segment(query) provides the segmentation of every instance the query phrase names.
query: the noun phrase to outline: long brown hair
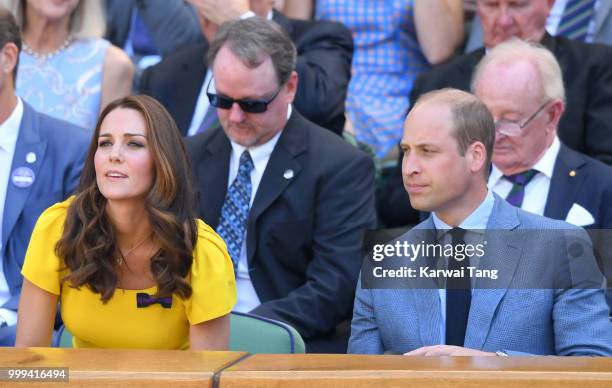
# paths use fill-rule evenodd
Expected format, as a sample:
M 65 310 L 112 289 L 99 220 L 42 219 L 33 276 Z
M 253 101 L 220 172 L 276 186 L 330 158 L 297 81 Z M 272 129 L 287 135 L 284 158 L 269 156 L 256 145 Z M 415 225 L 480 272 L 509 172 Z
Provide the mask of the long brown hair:
M 186 278 L 193 260 L 192 254 L 197 238 L 197 229 L 194 207 L 194 193 L 191 183 L 191 170 L 179 130 L 171 117 L 161 104 L 151 97 L 140 95 L 121 98 L 110 103 L 100 114 L 90 146 L 75 199 L 69 206 L 62 236 L 55 248 L 56 254 L 62 259 L 70 272 L 63 280 L 69 282 L 72 287 L 86 286 L 100 295 L 103 302 L 108 301 L 113 295 L 118 283 L 115 261 L 119 251 L 114 228 L 106 213 L 106 199 L 98 189 L 94 161 L 101 124 L 109 113 L 118 108 L 136 109 L 143 117 L 147 128 L 147 138 L 154 165 L 154 182 L 145 200 L 145 206 L 155 241 L 159 244 L 160 250 L 151 260 L 151 270 L 158 287 L 158 297 L 176 294 L 183 298 L 190 297 L 192 290 Z

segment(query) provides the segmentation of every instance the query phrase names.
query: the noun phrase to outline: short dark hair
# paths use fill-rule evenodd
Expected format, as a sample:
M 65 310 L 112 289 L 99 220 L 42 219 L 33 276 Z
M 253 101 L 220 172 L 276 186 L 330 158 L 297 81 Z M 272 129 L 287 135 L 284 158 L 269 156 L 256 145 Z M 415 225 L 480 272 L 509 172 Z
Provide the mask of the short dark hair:
M 21 32 L 14 16 L 9 10 L 2 6 L 0 6 L 0 50 L 8 43 L 12 43 L 16 45 L 19 51 L 21 51 L 22 42 L 21 39 Z M 15 66 L 13 70 L 13 81 L 16 81 L 19 57 L 17 55 Z
M 253 17 L 245 19 L 228 21 L 222 24 L 210 46 L 207 59 L 210 68 L 214 63 L 215 59 L 221 48 L 227 46 L 248 68 L 255 68 L 261 65 L 267 57 L 271 58 L 276 74 L 279 86 L 284 85 L 289 79 L 296 66 L 297 56 L 297 51 L 290 38 L 284 30 L 277 24 L 260 17 Z
M 467 92 L 450 88 L 440 89 L 425 94 L 420 97 L 415 104 L 415 106 L 428 100 L 434 99 L 447 104 L 450 110 L 453 122 L 454 129 L 453 134 L 457 142 L 459 154 L 463 156 L 470 145 L 476 142 L 481 142 L 485 146 L 486 154 L 486 164 L 487 168 L 484 169 L 485 177 L 488 177 L 495 139 L 495 126 L 493 118 L 486 106 L 475 96 Z

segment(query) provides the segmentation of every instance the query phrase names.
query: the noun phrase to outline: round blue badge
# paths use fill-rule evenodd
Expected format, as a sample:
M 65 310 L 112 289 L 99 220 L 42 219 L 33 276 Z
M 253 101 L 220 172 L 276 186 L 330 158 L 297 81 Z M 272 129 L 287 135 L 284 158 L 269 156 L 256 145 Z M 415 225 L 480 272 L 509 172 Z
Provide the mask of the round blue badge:
M 32 185 L 35 179 L 35 175 L 32 169 L 28 167 L 18 167 L 12 172 L 11 179 L 13 183 L 16 187 L 22 188 L 26 188 Z

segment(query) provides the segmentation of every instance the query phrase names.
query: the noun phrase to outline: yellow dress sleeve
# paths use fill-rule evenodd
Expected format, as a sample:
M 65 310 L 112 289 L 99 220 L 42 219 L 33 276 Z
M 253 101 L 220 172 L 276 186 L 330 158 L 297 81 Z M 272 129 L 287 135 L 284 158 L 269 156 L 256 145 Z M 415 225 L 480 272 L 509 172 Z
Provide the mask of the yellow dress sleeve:
M 56 204 L 44 211 L 38 219 L 32 234 L 25 258 L 23 267 L 21 272 L 24 277 L 40 288 L 53 294 L 59 295 L 61 287 L 60 280 L 65 275 L 62 271 L 63 261 L 55 255 L 55 246 L 57 242 L 61 237 L 67 212 L 69 205 L 73 198 L 72 197 L 65 201 Z
M 216 318 L 230 313 L 237 300 L 235 278 L 232 262 L 227 252 L 226 245 L 213 229 L 200 220 L 197 220 L 198 230 L 198 237 L 193 256 L 193 261 L 190 274 L 191 278 L 192 296 L 185 301 L 185 309 L 188 320 L 193 325 Z

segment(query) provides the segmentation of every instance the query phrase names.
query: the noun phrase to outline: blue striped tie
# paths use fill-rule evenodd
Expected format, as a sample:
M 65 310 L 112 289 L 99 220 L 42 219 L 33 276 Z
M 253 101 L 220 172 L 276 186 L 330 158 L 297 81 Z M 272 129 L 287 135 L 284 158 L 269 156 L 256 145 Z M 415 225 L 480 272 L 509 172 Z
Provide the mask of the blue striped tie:
M 560 22 L 557 31 L 557 36 L 563 36 L 572 39 L 583 41 L 585 41 L 587 37 L 589 25 L 594 13 L 594 8 L 596 0 L 568 0 Z
M 221 212 L 220 220 L 217 232 L 227 245 L 228 252 L 233 262 L 235 271 L 236 271 L 240 255 L 240 252 L 245 234 L 250 204 L 252 186 L 250 174 L 254 167 L 254 165 L 249 152 L 245 150 L 240 157 L 238 172 L 236 177 L 227 192 Z

